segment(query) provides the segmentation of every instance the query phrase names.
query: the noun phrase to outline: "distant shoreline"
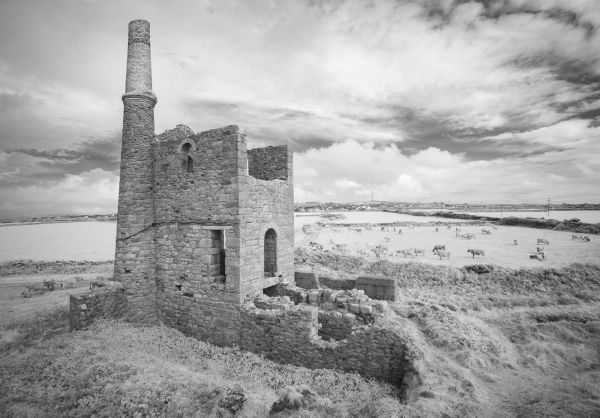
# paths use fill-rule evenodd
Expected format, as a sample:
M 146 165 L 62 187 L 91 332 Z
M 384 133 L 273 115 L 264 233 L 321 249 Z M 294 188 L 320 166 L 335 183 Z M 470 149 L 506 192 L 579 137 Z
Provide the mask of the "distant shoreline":
M 14 226 L 25 225 L 41 225 L 45 224 L 66 223 L 76 223 L 99 222 L 116 222 L 116 220 L 109 220 L 87 219 L 71 219 L 67 220 L 59 220 L 37 221 L 29 221 L 31 222 L 26 221 L 4 222 L 0 222 L 0 227 Z

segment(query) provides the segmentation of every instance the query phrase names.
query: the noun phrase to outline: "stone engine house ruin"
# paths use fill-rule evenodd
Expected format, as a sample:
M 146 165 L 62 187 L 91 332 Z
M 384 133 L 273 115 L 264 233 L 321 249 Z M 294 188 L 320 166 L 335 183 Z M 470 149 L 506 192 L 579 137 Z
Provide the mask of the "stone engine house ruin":
M 342 288 L 320 286 L 314 273 L 294 273 L 293 159 L 291 150 L 285 145 L 248 150 L 244 133 L 234 125 L 195 134 L 184 124 L 158 135 L 154 131 L 154 108 L 158 100 L 152 91 L 150 24 L 143 20 L 133 20 L 129 25 L 126 85 L 122 98 L 124 106 L 114 279 L 120 287 L 80 296 L 71 296 L 71 329 L 84 328 L 97 317 L 116 317 L 139 323 L 160 322 L 205 341 L 220 345 L 236 345 L 243 349 L 261 353 L 274 360 L 304 366 L 352 370 L 406 387 L 418 377 L 414 359 L 420 356 L 406 330 L 387 320 L 393 314 L 384 301 L 370 299 L 368 295 L 381 299 L 395 298 L 396 287 L 392 279 L 365 278 Z M 315 286 L 302 285 L 314 282 Z
M 115 279 L 124 284 L 129 316 L 136 321 L 151 322 L 158 319 L 169 325 L 180 327 L 187 323 L 186 316 L 193 316 L 201 337 L 219 343 L 227 343 L 236 340 L 235 324 L 239 323 L 239 308 L 245 297 L 281 282 L 293 283 L 293 211 L 292 152 L 286 145 L 248 150 L 245 137 L 235 125 L 195 134 L 186 126 L 182 125 L 158 135 L 154 134 L 154 107 L 157 101 L 152 91 L 149 22 L 137 20 L 130 23 L 123 124 L 121 175 L 119 194 L 115 264 Z

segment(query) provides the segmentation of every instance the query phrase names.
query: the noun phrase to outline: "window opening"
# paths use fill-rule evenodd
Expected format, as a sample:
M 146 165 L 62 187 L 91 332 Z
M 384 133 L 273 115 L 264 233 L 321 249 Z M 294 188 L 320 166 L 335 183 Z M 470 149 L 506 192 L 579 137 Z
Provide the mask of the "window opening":
M 193 161 L 192 157 L 188 156 L 187 159 L 187 172 L 189 173 L 193 173 L 194 171 L 193 165 Z
M 213 255 L 213 261 L 214 275 L 219 276 L 223 276 L 223 279 L 226 275 L 226 243 L 224 230 L 212 230 L 212 246 L 214 250 Z
M 272 277 L 276 275 L 277 269 L 277 235 L 274 229 L 271 228 L 266 231 L 265 235 L 264 244 L 264 267 L 265 277 Z

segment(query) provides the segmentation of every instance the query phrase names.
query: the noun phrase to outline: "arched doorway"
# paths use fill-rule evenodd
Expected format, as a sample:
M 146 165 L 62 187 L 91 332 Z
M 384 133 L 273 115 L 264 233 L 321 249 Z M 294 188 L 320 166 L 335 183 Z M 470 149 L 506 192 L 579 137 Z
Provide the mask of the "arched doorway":
M 277 271 L 277 235 L 274 229 L 272 227 L 266 231 L 264 239 L 264 267 L 265 277 L 273 277 Z

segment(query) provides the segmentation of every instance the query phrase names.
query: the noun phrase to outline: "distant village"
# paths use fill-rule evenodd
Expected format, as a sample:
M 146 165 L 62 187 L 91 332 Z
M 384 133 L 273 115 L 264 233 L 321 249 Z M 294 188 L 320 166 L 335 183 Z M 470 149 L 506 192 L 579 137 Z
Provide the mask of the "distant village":
M 547 204 L 477 204 L 461 203 L 427 202 L 399 202 L 377 201 L 368 201 L 364 202 L 339 203 L 331 202 L 313 202 L 299 203 L 295 205 L 295 212 L 361 211 L 383 211 L 400 212 L 431 211 L 464 212 L 477 212 L 526 211 L 543 211 L 547 210 L 554 211 L 579 210 L 600 210 L 600 204 L 591 204 L 587 203 L 579 204 L 559 203 L 555 204 L 551 203 Z

